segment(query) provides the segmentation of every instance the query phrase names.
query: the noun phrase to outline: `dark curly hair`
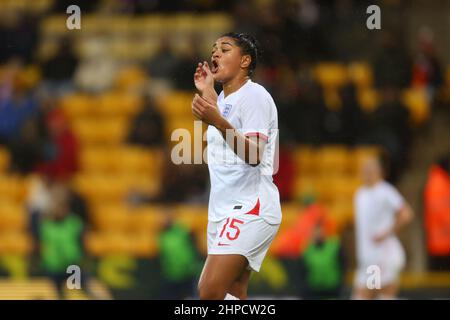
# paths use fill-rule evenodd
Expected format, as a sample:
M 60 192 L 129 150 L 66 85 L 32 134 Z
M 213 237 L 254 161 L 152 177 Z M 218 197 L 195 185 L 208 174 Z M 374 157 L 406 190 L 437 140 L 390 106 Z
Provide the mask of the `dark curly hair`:
M 250 55 L 251 59 L 251 62 L 248 69 L 248 76 L 252 76 L 257 65 L 257 62 L 261 55 L 261 52 L 258 41 L 252 36 L 248 34 L 232 32 L 224 34 L 220 37 L 229 37 L 233 39 L 236 43 L 239 48 L 240 48 L 243 55 Z

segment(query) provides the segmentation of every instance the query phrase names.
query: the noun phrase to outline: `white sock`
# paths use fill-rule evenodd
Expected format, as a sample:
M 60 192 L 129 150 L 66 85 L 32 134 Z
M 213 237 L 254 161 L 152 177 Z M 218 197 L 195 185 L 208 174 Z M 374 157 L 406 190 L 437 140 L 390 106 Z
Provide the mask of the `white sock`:
M 240 300 L 240 299 L 232 295 L 227 293 L 224 299 L 225 300 Z

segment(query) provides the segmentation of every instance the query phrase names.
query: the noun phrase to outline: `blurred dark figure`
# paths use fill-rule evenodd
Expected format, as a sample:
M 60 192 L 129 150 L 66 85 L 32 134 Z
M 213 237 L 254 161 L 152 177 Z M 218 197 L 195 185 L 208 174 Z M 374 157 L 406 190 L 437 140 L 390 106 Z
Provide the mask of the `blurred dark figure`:
M 354 132 L 354 115 L 358 109 L 355 97 L 354 87 L 350 86 L 346 86 L 337 91 L 338 99 L 341 101 L 336 101 L 336 106 L 322 104 L 318 106 L 322 108 L 321 113 L 321 127 L 320 142 L 326 144 L 350 144 L 353 142 Z
M 45 129 L 40 116 L 27 120 L 22 127 L 19 134 L 16 138 L 11 140 L 8 146 L 11 156 L 11 171 L 25 175 L 33 172 L 36 166 L 42 159 L 42 152 L 41 147 L 45 140 Z
M 144 106 L 140 112 L 135 117 L 132 122 L 131 131 L 128 136 L 127 141 L 129 143 L 149 147 L 162 146 L 164 143 L 164 122 L 162 116 L 156 108 L 152 99 L 148 96 L 146 96 Z
M 43 86 L 51 95 L 58 95 L 66 93 L 72 90 L 73 86 L 72 80 L 78 65 L 79 60 L 74 51 L 72 39 L 68 38 L 62 38 L 57 51 L 55 55 L 51 57 L 46 61 L 42 63 L 42 71 L 45 81 Z
M 14 57 L 18 57 L 26 64 L 32 62 L 34 53 L 36 52 L 36 47 L 38 39 L 39 23 L 38 19 L 31 12 L 7 11 L 0 13 L 0 64 L 2 64 Z
M 201 263 L 198 251 L 195 244 L 195 238 L 185 226 L 175 221 L 172 212 L 167 212 L 166 219 L 166 224 L 164 229 L 161 233 L 159 239 L 161 268 L 162 278 L 163 282 L 160 299 L 185 299 L 195 294 L 195 284 L 201 270 Z
M 304 277 L 304 291 L 302 295 L 306 299 L 332 299 L 339 298 L 344 284 L 345 268 L 345 262 L 344 253 L 339 238 L 334 236 L 326 238 L 323 226 L 321 220 L 315 226 L 310 244 L 306 247 L 301 260 L 301 272 Z
M 178 60 L 174 54 L 170 46 L 170 42 L 168 41 L 168 37 L 162 37 L 160 47 L 158 51 L 150 60 L 148 64 L 148 70 L 150 77 L 155 78 L 165 78 L 169 75 L 173 73 L 175 67 L 176 67 Z
M 320 86 L 309 77 L 306 79 L 302 79 L 299 86 L 298 96 L 294 99 L 290 100 L 282 98 L 280 109 L 284 108 L 285 114 L 279 113 L 280 123 L 285 123 L 291 132 L 293 137 L 297 143 L 318 144 L 320 140 L 320 132 L 321 122 L 324 116 L 325 107 Z M 286 95 L 284 92 L 282 95 Z
M 67 81 L 71 80 L 77 67 L 78 59 L 75 54 L 73 48 L 71 39 L 67 38 L 63 38 L 60 43 L 59 47 L 55 55 L 43 63 L 42 68 L 43 75 L 45 79 L 54 82 L 63 81 Z
M 436 89 L 438 89 L 443 83 L 443 73 L 441 64 L 437 56 L 434 40 L 434 35 L 431 29 L 424 27 L 419 30 L 419 51 L 414 62 L 413 69 L 412 86 L 417 87 L 426 87 L 430 92 L 431 96 L 433 96 Z
M 38 111 L 39 105 L 34 93 L 29 88 L 25 78 L 21 74 L 21 64 L 16 60 L 12 61 L 5 67 L 4 76 L 0 85 L 0 143 L 7 143 L 19 136 L 19 132 L 26 121 L 36 115 Z
M 425 187 L 424 194 L 424 202 L 425 224 L 427 240 L 427 247 L 429 258 L 429 268 L 436 271 L 441 270 L 450 270 L 450 155 L 442 156 L 429 170 L 428 177 Z
M 394 33 L 387 31 L 383 36 L 382 44 L 379 52 L 375 57 L 373 65 L 376 86 L 381 88 L 386 87 L 403 88 L 407 87 L 410 83 L 412 72 L 412 61 L 404 47 L 399 37 L 396 37 Z
M 163 180 L 163 185 L 160 197 L 160 201 L 167 203 L 176 202 L 181 202 L 198 203 L 207 201 L 207 197 L 203 199 L 207 193 L 207 170 L 205 166 L 193 165 L 175 165 L 171 163 L 166 168 Z M 183 181 L 186 183 L 179 183 Z
M 192 91 L 194 88 L 192 76 L 195 72 L 195 69 L 198 63 L 202 56 L 199 49 L 199 39 L 192 37 L 191 44 L 179 59 L 171 74 L 171 78 L 173 81 L 175 88 L 179 90 Z
M 43 270 L 51 279 L 54 283 L 57 289 L 60 298 L 64 297 L 64 289 L 68 275 L 66 272 L 68 266 L 73 265 L 81 266 L 83 258 L 83 223 L 81 219 L 70 211 L 68 189 L 62 184 L 58 184 L 52 191 L 52 201 L 49 210 L 44 216 L 39 228 L 41 263 Z
M 76 138 L 70 129 L 66 117 L 61 109 L 54 109 L 47 114 L 46 123 L 48 134 L 48 142 L 44 145 L 43 158 L 43 162 L 38 165 L 38 171 L 44 174 L 63 179 L 70 177 L 75 173 L 78 168 L 78 143 Z
M 388 155 L 390 160 L 390 168 L 387 180 L 393 182 L 397 181 L 407 159 L 407 153 L 409 149 L 411 133 L 408 122 L 409 114 L 409 110 L 400 102 L 400 93 L 398 89 L 391 86 L 380 89 L 382 102 L 374 111 L 360 111 L 356 125 L 357 138 L 355 143 L 359 144 L 376 145 L 381 145 Z

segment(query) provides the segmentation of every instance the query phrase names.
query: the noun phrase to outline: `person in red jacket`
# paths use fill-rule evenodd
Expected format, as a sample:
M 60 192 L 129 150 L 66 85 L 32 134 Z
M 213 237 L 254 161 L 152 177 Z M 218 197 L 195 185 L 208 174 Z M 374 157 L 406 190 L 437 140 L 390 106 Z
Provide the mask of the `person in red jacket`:
M 449 156 L 444 157 L 430 168 L 424 192 L 424 202 L 425 224 L 427 239 L 427 248 L 430 259 L 430 269 L 443 269 L 450 270 L 450 180 L 449 171 L 450 161 Z
M 61 109 L 52 109 L 47 115 L 46 120 L 46 124 L 48 135 L 48 140 L 46 144 L 44 144 L 44 159 L 37 167 L 37 171 L 57 179 L 66 179 L 76 172 L 78 168 L 78 143 L 76 138 L 70 129 L 65 116 Z

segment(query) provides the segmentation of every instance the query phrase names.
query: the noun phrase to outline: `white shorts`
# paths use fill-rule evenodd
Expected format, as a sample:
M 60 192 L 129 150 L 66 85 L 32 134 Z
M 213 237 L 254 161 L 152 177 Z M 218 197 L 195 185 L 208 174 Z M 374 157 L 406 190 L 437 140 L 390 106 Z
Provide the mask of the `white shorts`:
M 381 288 L 391 284 L 396 284 L 399 280 L 401 272 L 405 265 L 405 254 L 403 249 L 399 244 L 395 243 L 384 247 L 363 258 L 361 258 L 355 275 L 354 284 L 357 287 L 368 287 L 368 282 L 373 282 L 375 280 L 374 275 L 379 272 L 379 283 Z
M 208 222 L 207 235 L 207 240 L 208 254 L 239 254 L 245 256 L 248 261 L 250 269 L 259 272 L 261 265 L 270 245 L 274 238 L 279 228 L 279 224 L 274 225 L 267 223 L 264 219 L 259 216 L 248 214 L 245 214 L 227 218 L 218 222 Z

